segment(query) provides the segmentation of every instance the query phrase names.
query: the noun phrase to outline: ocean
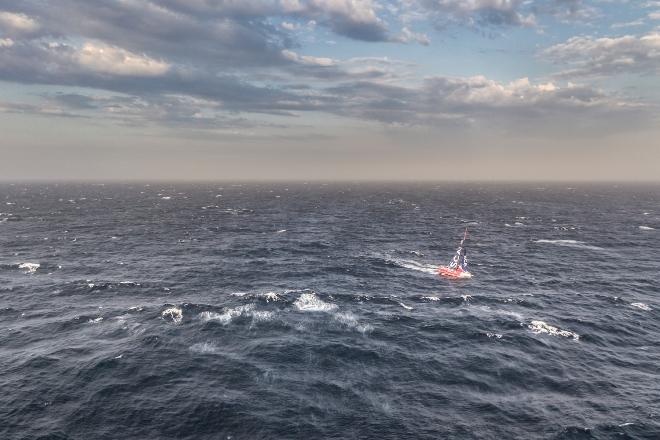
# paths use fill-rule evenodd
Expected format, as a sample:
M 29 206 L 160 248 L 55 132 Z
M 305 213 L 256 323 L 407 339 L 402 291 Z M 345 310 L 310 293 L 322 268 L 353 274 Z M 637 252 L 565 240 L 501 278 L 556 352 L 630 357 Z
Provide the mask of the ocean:
M 324 184 L 320 183 L 96 184 L 0 184 L 0 439 L 660 439 L 660 187 L 581 184 Z M 453 256 L 467 226 L 471 280 L 446 280 L 434 272 Z

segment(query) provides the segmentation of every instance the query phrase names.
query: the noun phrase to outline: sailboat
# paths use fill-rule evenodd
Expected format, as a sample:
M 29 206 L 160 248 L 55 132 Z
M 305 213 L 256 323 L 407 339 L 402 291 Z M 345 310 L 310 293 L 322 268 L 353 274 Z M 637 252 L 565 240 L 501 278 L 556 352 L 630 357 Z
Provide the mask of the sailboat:
M 440 276 L 453 279 L 462 279 L 471 278 L 472 274 L 467 270 L 468 262 L 466 254 L 465 241 L 467 238 L 468 231 L 466 227 L 463 238 L 455 254 L 448 266 L 440 266 L 437 271 Z

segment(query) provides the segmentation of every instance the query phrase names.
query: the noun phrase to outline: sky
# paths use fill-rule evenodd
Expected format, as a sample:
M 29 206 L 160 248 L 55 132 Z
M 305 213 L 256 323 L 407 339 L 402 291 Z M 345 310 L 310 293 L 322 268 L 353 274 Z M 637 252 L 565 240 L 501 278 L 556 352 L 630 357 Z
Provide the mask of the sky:
M 656 181 L 660 179 L 660 0 L 4 0 L 0 0 L 0 180 L 559 180 Z

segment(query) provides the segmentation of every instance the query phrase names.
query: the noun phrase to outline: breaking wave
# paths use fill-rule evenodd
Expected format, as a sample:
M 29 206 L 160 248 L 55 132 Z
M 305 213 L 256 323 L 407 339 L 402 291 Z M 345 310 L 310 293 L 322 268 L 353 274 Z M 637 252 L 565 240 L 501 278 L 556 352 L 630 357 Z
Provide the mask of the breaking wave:
M 303 293 L 298 297 L 294 303 L 294 305 L 297 309 L 301 311 L 312 312 L 329 312 L 337 309 L 337 305 L 329 303 L 323 301 L 314 293 Z
M 437 274 L 437 266 L 419 262 L 414 260 L 395 259 L 388 260 L 396 265 L 404 268 L 422 272 L 430 274 Z
M 577 341 L 580 337 L 577 333 L 567 330 L 563 330 L 553 326 L 549 325 L 543 321 L 535 320 L 528 324 L 528 327 L 533 333 L 538 334 L 547 334 L 553 336 L 560 336 L 568 338 L 572 338 Z
M 170 320 L 174 323 L 177 324 L 181 323 L 183 318 L 183 313 L 181 308 L 175 307 L 171 307 L 164 310 L 161 314 L 162 319 Z
M 637 302 L 629 304 L 632 306 L 645 311 L 649 311 L 652 310 L 651 307 L 644 303 L 638 302 Z
M 584 242 L 576 240 L 563 239 L 553 240 L 543 239 L 535 240 L 535 243 L 544 244 L 552 244 L 560 246 L 582 249 L 595 250 L 604 250 L 606 249 L 596 246 L 587 244 Z
M 34 273 L 39 269 L 41 265 L 38 263 L 25 262 L 23 263 L 19 263 L 18 266 L 19 269 L 23 269 L 28 273 Z

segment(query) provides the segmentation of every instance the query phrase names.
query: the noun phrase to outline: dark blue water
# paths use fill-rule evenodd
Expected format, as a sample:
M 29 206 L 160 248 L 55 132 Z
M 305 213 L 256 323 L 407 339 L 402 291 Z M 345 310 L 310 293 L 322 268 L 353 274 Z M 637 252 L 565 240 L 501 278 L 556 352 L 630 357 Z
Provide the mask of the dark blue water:
M 252 184 L 248 185 L 32 185 L 0 185 L 0 439 L 251 439 L 270 438 L 633 439 L 660 438 L 660 187 L 558 186 Z M 471 280 L 449 281 L 434 275 L 434 268 L 450 259 L 466 225 L 470 228 Z

